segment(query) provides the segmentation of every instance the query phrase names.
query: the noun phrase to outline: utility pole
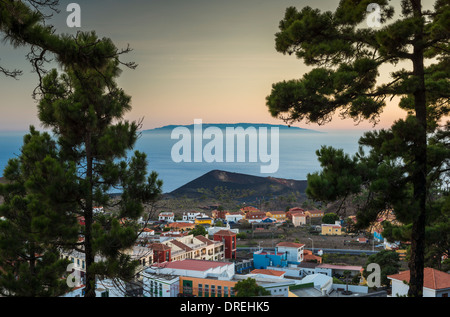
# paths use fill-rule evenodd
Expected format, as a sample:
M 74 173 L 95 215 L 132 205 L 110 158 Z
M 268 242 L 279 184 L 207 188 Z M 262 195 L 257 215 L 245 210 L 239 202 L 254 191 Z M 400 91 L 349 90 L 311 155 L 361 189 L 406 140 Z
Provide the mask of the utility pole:
M 312 241 L 312 252 L 314 255 L 314 248 L 313 239 L 311 238 L 307 238 Z

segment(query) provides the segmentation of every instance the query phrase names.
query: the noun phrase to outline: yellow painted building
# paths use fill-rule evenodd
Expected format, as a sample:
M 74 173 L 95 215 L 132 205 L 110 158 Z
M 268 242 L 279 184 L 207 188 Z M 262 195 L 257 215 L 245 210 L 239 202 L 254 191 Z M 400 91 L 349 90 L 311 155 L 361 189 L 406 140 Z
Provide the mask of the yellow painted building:
M 286 212 L 282 211 L 270 211 L 265 213 L 267 217 L 276 219 L 278 221 L 285 221 L 287 218 Z
M 322 218 L 324 216 L 324 212 L 319 210 L 308 210 L 304 212 L 307 217 L 312 218 Z
M 212 218 L 208 217 L 202 217 L 200 218 L 196 218 L 194 222 L 196 226 L 197 225 L 211 225 L 212 223 Z
M 341 235 L 342 233 L 342 229 L 341 225 L 335 224 L 322 224 L 321 227 L 321 234 L 324 235 Z

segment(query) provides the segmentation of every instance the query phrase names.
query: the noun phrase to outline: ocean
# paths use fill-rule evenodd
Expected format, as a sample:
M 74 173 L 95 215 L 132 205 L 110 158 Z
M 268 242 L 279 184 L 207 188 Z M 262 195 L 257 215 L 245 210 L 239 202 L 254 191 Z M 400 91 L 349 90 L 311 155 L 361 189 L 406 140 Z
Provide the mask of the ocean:
M 345 131 L 314 132 L 309 130 L 305 131 L 293 131 L 289 129 L 279 129 L 279 157 L 277 157 L 278 169 L 270 173 L 261 173 L 261 167 L 269 164 L 259 160 L 250 163 L 249 154 L 250 145 L 246 147 L 246 157 L 243 162 L 231 162 L 224 159 L 224 162 L 206 162 L 203 158 L 202 162 L 175 162 L 173 157 L 172 150 L 181 139 L 171 139 L 171 130 L 157 130 L 142 131 L 133 151 L 138 150 L 147 154 L 148 165 L 149 171 L 156 171 L 164 182 L 163 191 L 168 193 L 212 170 L 222 170 L 265 177 L 273 177 L 300 180 L 306 180 L 308 173 L 320 171 L 320 165 L 317 159 L 316 152 L 323 145 L 343 149 L 345 153 L 352 155 L 358 151 L 358 141 L 364 132 L 359 130 Z M 0 176 L 3 175 L 3 171 L 9 159 L 18 156 L 23 142 L 23 132 L 0 132 Z M 203 139 L 202 146 L 208 144 L 210 140 Z M 270 153 L 270 141 L 267 147 Z M 195 140 L 193 134 L 191 140 Z M 191 143 L 193 149 L 195 144 Z

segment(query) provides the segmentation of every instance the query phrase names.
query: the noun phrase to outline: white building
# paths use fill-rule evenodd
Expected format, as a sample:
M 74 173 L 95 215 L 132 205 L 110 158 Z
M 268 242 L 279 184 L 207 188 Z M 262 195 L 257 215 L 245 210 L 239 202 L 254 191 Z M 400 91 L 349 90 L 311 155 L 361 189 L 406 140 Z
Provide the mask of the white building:
M 182 216 L 183 221 L 186 222 L 192 222 L 196 220 L 194 219 L 208 217 L 205 213 L 197 212 L 184 212 Z
M 153 229 L 147 228 L 143 228 L 141 234 L 140 232 L 139 238 L 146 238 L 151 237 L 155 235 L 155 231 Z
M 175 217 L 174 213 L 172 212 L 161 212 L 158 217 L 159 221 L 173 222 Z
M 209 227 L 207 228 L 208 236 L 212 236 L 217 232 L 221 230 L 227 230 L 237 234 L 239 233 L 239 229 L 231 229 L 228 223 L 225 227 L 217 227 L 219 226 Z
M 303 256 L 304 244 L 297 243 L 291 242 L 281 242 L 276 245 L 277 249 L 277 252 L 282 253 L 286 253 L 287 255 L 287 261 L 292 262 L 299 263 L 303 261 Z
M 95 291 L 96 297 L 127 297 L 127 288 L 126 283 L 122 282 L 123 281 L 118 280 L 114 282 L 108 278 L 103 280 L 97 280 L 96 285 Z M 85 284 L 80 285 L 75 287 L 67 293 L 60 297 L 85 297 Z
M 236 223 L 241 220 L 245 218 L 245 214 L 242 212 L 231 212 L 225 215 L 225 220 L 228 222 L 232 222 Z
M 315 273 L 326 274 L 324 275 L 331 276 L 331 277 L 337 274 L 343 276 L 345 271 L 350 271 L 351 276 L 360 275 L 363 269 L 361 266 L 340 265 L 332 264 L 320 264 L 315 267 Z
M 313 283 L 314 284 L 314 288 L 319 291 L 322 295 L 327 295 L 333 291 L 333 277 L 322 274 L 312 274 L 304 277 L 301 281 L 305 284 L 309 283 Z
M 179 293 L 179 276 L 170 274 L 151 273 L 146 271 L 142 272 L 143 284 L 143 297 L 176 297 Z
M 302 225 L 306 225 L 306 215 L 303 213 L 296 213 L 292 215 L 292 222 L 295 227 L 301 226 Z
M 431 268 L 424 268 L 424 276 L 423 297 L 450 297 L 450 274 Z M 389 275 L 388 277 L 392 282 L 392 291 L 390 297 L 407 296 L 409 289 L 409 285 L 407 284 L 410 280 L 410 270 L 404 271 L 394 275 Z

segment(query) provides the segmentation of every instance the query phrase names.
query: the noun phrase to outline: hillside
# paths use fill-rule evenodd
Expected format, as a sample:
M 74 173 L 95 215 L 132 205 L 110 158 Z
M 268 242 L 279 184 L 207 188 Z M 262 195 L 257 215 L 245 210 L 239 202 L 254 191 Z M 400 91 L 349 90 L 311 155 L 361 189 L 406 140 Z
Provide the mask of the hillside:
M 262 177 L 224 171 L 218 170 L 213 170 L 169 193 L 169 196 L 178 197 L 184 196 L 192 198 L 225 198 L 226 195 L 229 199 L 246 200 L 258 198 L 262 198 L 269 199 L 277 196 L 293 194 L 299 195 L 304 194 L 307 185 L 307 181 L 292 180 L 269 177 Z

